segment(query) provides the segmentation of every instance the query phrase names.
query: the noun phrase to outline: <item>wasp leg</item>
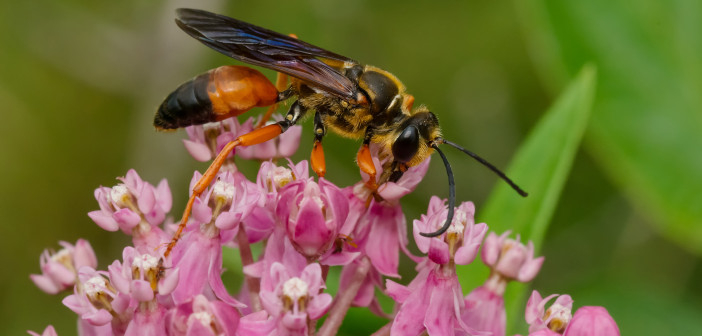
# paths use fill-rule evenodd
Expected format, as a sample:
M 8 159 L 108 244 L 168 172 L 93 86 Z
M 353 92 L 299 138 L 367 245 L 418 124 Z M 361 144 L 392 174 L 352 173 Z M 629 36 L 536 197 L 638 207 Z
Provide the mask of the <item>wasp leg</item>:
M 259 144 L 272 139 L 280 135 L 297 122 L 303 114 L 302 108 L 297 101 L 291 107 L 285 119 L 277 123 L 262 127 L 240 136 L 226 144 L 213 161 L 203 175 L 194 186 L 177 230 L 164 253 L 164 257 L 167 257 L 175 246 L 181 235 L 189 218 L 195 199 L 202 194 L 214 179 L 231 151 L 240 146 L 249 146 Z
M 313 149 L 311 155 L 311 162 L 312 168 L 319 177 L 324 177 L 326 172 L 326 168 L 323 148 L 321 142 L 326 133 L 326 128 L 325 128 L 321 118 L 321 114 L 318 110 L 315 114 L 314 122 L 314 126 L 315 138 Z
M 362 172 L 368 174 L 370 178 L 366 183 L 366 186 L 375 193 L 378 187 L 376 180 L 376 170 L 374 165 L 369 147 L 370 141 L 373 135 L 373 131 L 371 127 L 367 128 L 363 143 L 357 154 L 357 163 Z
M 288 75 L 278 72 L 276 78 L 276 82 L 275 86 L 279 93 L 278 98 L 276 103 L 270 106 L 266 112 L 261 118 L 256 125 L 255 128 L 259 128 L 265 125 L 272 115 L 278 108 L 278 102 L 285 100 L 291 96 L 291 91 L 286 90 L 288 79 Z

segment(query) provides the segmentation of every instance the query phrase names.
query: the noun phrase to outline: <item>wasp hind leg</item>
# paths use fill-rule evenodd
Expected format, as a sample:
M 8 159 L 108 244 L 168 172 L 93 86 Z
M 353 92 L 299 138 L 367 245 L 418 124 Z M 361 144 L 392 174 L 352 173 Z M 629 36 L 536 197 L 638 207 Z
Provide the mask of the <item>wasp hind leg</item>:
M 203 175 L 198 181 L 193 188 L 192 193 L 188 201 L 179 225 L 176 232 L 164 253 L 164 257 L 167 257 L 175 246 L 183 231 L 189 218 L 195 199 L 203 193 L 215 178 L 218 172 L 228 156 L 228 154 L 238 146 L 249 146 L 259 144 L 272 139 L 278 136 L 284 132 L 291 126 L 297 123 L 303 114 L 303 110 L 297 100 L 291 107 L 286 116 L 282 121 L 259 128 L 240 136 L 226 144 L 213 161 Z

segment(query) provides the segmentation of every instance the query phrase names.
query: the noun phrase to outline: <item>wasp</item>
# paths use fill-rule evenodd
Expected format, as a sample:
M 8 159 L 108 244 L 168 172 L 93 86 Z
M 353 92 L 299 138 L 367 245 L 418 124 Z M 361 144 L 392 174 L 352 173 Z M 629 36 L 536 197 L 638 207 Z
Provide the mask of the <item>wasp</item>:
M 435 232 L 421 234 L 429 237 L 441 235 L 451 224 L 455 202 L 455 183 L 449 162 L 438 146 L 443 143 L 457 148 L 487 166 L 523 196 L 528 195 L 503 173 L 484 159 L 456 144 L 442 138 L 438 117 L 423 105 L 413 108 L 414 98 L 396 76 L 375 66 L 366 65 L 295 38 L 225 16 L 196 9 L 177 9 L 176 24 L 189 35 L 212 49 L 242 62 L 273 70 L 290 77 L 290 85 L 280 90 L 258 71 L 244 66 L 224 66 L 208 71 L 183 84 L 168 96 L 160 106 L 155 116 L 154 125 L 158 130 L 167 130 L 231 118 L 258 106 L 270 106 L 282 101 L 295 98 L 283 120 L 254 130 L 228 143 L 215 159 L 194 189 L 187 205 L 178 231 L 169 245 L 166 254 L 171 250 L 186 223 L 195 198 L 207 188 L 228 155 L 235 147 L 258 144 L 274 138 L 314 112 L 314 144 L 311 157 L 312 168 L 320 177 L 326 173 L 322 141 L 328 130 L 349 138 L 364 139 L 357 156 L 357 162 L 361 170 L 371 176 L 368 186 L 372 189 L 388 181 L 397 181 L 407 169 L 422 162 L 435 151 L 439 153 L 445 165 L 449 182 L 449 215 L 443 227 Z M 376 185 L 376 173 L 371 156 L 369 144 L 378 144 L 381 155 L 390 157 L 383 166 Z

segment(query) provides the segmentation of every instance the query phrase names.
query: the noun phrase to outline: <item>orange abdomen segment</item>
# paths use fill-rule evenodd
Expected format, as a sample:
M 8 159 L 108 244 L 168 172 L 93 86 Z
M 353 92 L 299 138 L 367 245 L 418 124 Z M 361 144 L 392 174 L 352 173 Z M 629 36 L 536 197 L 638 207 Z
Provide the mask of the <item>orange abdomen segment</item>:
M 211 70 L 207 91 L 216 120 L 221 120 L 244 113 L 254 107 L 268 106 L 274 104 L 277 100 L 278 92 L 276 88 L 263 74 L 256 70 L 243 66 L 223 66 L 218 68 Z

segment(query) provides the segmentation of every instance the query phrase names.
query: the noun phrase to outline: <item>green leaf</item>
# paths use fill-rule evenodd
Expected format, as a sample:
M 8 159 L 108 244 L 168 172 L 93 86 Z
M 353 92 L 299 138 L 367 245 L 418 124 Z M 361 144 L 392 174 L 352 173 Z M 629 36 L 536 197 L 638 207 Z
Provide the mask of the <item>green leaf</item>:
M 553 106 L 540 121 L 519 150 L 507 172 L 510 177 L 531 194 L 525 198 L 521 197 L 505 183 L 499 183 L 490 197 L 485 207 L 476 212 L 479 221 L 488 223 L 490 230 L 499 234 L 507 230 L 520 235 L 523 242 L 530 240 L 539 248 L 564 186 L 588 122 L 595 88 L 596 70 L 591 66 L 586 66 Z M 458 269 L 464 291 L 471 290 L 482 283 L 487 277 L 487 267 L 477 271 L 472 267 Z M 505 300 L 508 316 L 515 316 L 518 307 L 523 301 L 525 286 L 511 282 L 505 296 Z
M 654 0 L 628 1 L 595 0 L 587 1 L 558 1 L 532 0 L 519 3 L 536 61 L 553 88 L 570 79 L 584 63 L 595 63 L 601 78 L 586 141 L 587 149 L 631 202 L 655 228 L 668 238 L 698 255 L 702 252 L 702 154 L 702 112 L 702 38 L 702 2 L 695 0 L 658 1 Z

